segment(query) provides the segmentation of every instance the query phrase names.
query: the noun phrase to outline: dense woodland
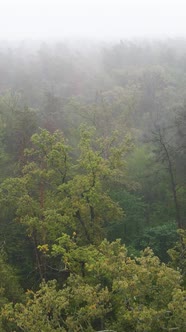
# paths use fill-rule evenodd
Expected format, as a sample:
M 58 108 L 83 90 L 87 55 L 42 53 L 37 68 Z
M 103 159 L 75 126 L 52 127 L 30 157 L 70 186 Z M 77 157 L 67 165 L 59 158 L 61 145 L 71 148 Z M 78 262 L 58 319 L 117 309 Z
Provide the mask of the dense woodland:
M 0 42 L 0 271 L 0 332 L 85 332 L 109 330 L 120 332 L 134 332 L 186 331 L 186 171 L 186 39 L 158 41 L 121 41 L 117 43 L 108 43 L 81 41 L 77 42 L 35 43 L 31 41 L 16 43 Z

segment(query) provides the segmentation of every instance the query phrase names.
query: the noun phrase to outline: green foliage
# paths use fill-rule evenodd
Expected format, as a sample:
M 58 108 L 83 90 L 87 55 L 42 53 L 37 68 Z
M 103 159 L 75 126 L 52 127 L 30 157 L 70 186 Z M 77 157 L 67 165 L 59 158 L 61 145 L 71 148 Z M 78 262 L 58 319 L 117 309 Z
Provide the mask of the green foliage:
M 19 278 L 19 280 L 23 288 L 26 289 L 32 285 L 33 285 L 36 278 L 34 274 L 35 273 L 33 251 L 33 245 L 31 239 L 26 235 L 26 231 L 25 226 L 18 223 L 10 219 L 10 215 L 7 211 L 8 216 L 5 214 L 3 214 L 3 219 L 1 222 L 0 244 L 2 244 L 3 248 L 6 253 L 8 263 L 16 269 L 16 274 Z
M 140 196 L 133 192 L 134 193 L 127 192 L 126 189 L 115 189 L 111 193 L 111 197 L 118 202 L 121 208 L 123 208 L 125 214 L 122 220 L 118 224 L 114 223 L 108 226 L 108 238 L 112 240 L 119 238 L 123 241 L 122 242 L 128 245 L 134 242 L 135 239 L 141 235 L 145 226 L 145 216 L 146 204 Z
M 174 268 L 177 269 L 179 269 L 184 279 L 184 283 L 186 286 L 186 231 L 181 229 L 177 231 L 178 235 L 178 239 L 174 247 L 173 247 L 168 250 L 168 253 L 171 259 L 170 265 Z
M 167 254 L 167 250 L 173 247 L 178 239 L 177 231 L 175 223 L 168 223 L 162 225 L 146 229 L 143 234 L 138 240 L 139 241 L 136 245 L 138 249 L 143 249 L 147 247 L 150 247 L 159 258 L 164 262 L 168 262 L 169 260 L 169 255 Z
M 19 281 L 13 268 L 8 264 L 6 260 L 6 256 L 3 251 L 1 248 L 0 257 L 0 310 L 4 304 L 9 302 L 10 301 L 16 303 L 16 302 L 21 300 L 23 293 L 19 284 Z
M 173 201 L 172 194 L 170 187 L 170 183 L 169 176 L 167 172 L 164 167 L 157 159 L 155 153 L 153 144 L 145 144 L 135 147 L 128 159 L 128 169 L 129 177 L 136 185 L 134 188 L 136 193 L 142 198 L 145 207 L 144 214 L 144 219 L 143 224 L 145 227 L 153 227 L 156 225 L 160 225 L 172 222 L 175 222 L 175 209 Z
M 183 227 L 186 210 L 185 161 L 185 109 L 184 101 L 186 83 L 185 66 L 185 41 L 172 41 L 140 44 L 122 41 L 116 44 L 84 48 L 83 52 L 75 52 L 73 47 L 64 44 L 44 45 L 32 52 L 21 43 L 21 52 L 6 48 L 6 43 L 2 45 L 0 56 L 1 91 L 9 90 L 0 99 L 0 241 L 8 258 L 0 257 L 0 304 L 3 308 L 0 330 L 8 332 L 57 331 L 79 332 L 105 330 L 135 332 L 185 331 L 185 291 L 181 290 L 185 283 L 186 266 L 185 233 L 182 229 L 176 237 L 175 218 Z M 139 250 L 149 245 L 163 262 L 168 261 L 167 248 L 172 260 L 167 267 L 148 248 L 140 255 Z M 25 289 L 30 289 L 22 302 L 18 278 Z M 128 246 L 128 250 L 117 241 L 112 243 L 101 240 L 105 237 L 113 241 L 119 237 Z M 38 283 L 45 279 L 38 291 Z M 39 125 L 46 129 L 38 130 Z
M 9 163 L 11 159 L 11 161 L 14 166 L 14 169 L 10 167 L 7 161 L 6 167 L 14 174 L 19 171 L 18 165 L 23 166 L 25 161 L 24 154 L 24 149 L 29 146 L 30 140 L 31 137 L 38 127 L 38 116 L 36 111 L 32 109 L 27 107 L 23 107 L 21 103 L 21 95 L 18 93 L 13 93 L 10 91 L 0 98 L 0 107 L 1 127 L 0 125 L 2 140 L 4 144 L 4 149 L 6 153 L 9 158 Z
M 181 331 L 185 331 L 185 316 L 186 312 L 185 301 L 185 293 L 180 286 L 181 278 L 179 272 L 172 269 L 163 264 L 155 257 L 150 249 L 146 249 L 139 258 L 128 258 L 126 248 L 118 241 L 110 243 L 105 240 L 97 247 L 93 246 L 80 247 L 65 234 L 59 241 L 59 245 L 54 247 L 54 253 L 61 255 L 62 259 L 66 261 L 66 268 L 70 270 L 71 274 L 63 288 L 58 289 L 55 282 L 43 283 L 37 292 L 28 291 L 26 302 L 22 304 L 18 303 L 14 306 L 9 304 L 5 306 L 2 312 L 2 321 L 7 332 L 9 324 L 14 324 L 14 331 L 46 331 L 50 332 L 57 331 L 96 331 L 106 329 L 117 331 L 141 331 L 157 332 L 176 328 Z M 82 261 L 84 271 L 82 275 Z
M 107 225 L 113 220 L 116 221 L 122 217 L 122 210 L 117 203 L 112 200 L 109 194 L 108 187 L 109 181 L 116 178 L 117 172 L 121 177 L 121 170 L 125 171 L 125 164 L 122 160 L 123 155 L 128 150 L 128 146 L 114 147 L 108 140 L 98 139 L 94 139 L 94 129 L 90 128 L 86 129 L 82 127 L 78 159 L 74 161 L 70 157 L 70 148 L 67 144 L 62 134 L 58 131 L 52 134 L 45 130 L 41 130 L 41 132 L 32 136 L 32 148 L 24 151 L 28 161 L 22 169 L 22 175 L 15 178 L 7 178 L 2 184 L 0 190 L 0 199 L 4 210 L 11 204 L 12 213 L 15 214 L 15 220 L 26 228 L 27 235 L 33 242 L 34 253 L 37 267 L 40 274 L 40 278 L 46 277 L 46 267 L 47 253 L 43 249 L 46 245 L 50 245 L 64 232 L 71 234 L 75 231 L 77 235 L 76 240 L 80 243 L 99 243 L 102 238 Z M 105 156 L 105 148 L 107 153 L 107 159 Z

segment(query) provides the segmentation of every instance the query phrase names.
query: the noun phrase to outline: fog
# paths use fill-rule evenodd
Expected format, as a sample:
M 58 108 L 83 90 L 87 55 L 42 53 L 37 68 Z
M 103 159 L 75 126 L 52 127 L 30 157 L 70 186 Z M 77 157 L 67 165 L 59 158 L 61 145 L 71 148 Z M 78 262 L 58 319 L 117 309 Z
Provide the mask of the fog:
M 107 40 L 138 37 L 163 38 L 180 36 L 185 38 L 186 26 L 185 14 L 186 8 L 185 0 L 100 0 L 5 0 L 0 0 L 0 40 L 21 40 L 29 38 L 35 40 L 48 39 L 90 38 L 92 39 Z
M 186 301 L 186 204 L 186 0 L 0 0 L 0 328 L 0 332 L 21 331 L 39 332 L 44 331 L 119 331 L 185 331 Z

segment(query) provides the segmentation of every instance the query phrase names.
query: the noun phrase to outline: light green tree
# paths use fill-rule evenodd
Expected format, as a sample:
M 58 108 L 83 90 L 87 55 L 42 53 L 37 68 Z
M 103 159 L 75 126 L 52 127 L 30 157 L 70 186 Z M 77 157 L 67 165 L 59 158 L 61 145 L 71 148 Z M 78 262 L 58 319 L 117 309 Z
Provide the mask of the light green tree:
M 46 274 L 46 263 L 48 248 L 64 231 L 69 234 L 76 233 L 76 241 L 81 244 L 99 243 L 104 235 L 104 231 L 109 223 L 120 219 L 123 213 L 119 205 L 110 198 L 109 191 L 109 185 L 110 181 L 120 181 L 125 171 L 126 166 L 122 158 L 129 149 L 128 145 L 121 145 L 117 147 L 114 143 L 115 139 L 94 139 L 94 130 L 90 128 L 86 129 L 82 126 L 81 133 L 81 137 L 79 145 L 79 155 L 76 159 L 72 159 L 72 152 L 62 134 L 58 131 L 51 135 L 47 130 L 41 130 L 41 132 L 32 136 L 32 148 L 24 151 L 28 161 L 22 170 L 22 175 L 18 177 L 6 179 L 1 186 L 1 203 L 5 210 L 10 204 L 15 215 L 15 221 L 24 225 L 27 230 L 27 234 L 32 240 L 35 253 L 36 264 L 41 280 Z
M 160 263 L 159 259 L 155 257 L 150 249 L 146 249 L 139 258 L 133 258 L 128 257 L 126 248 L 117 241 L 110 243 L 105 240 L 98 246 L 92 245 L 81 247 L 76 244 L 74 239 L 64 234 L 53 248 L 53 254 L 60 255 L 62 260 L 66 262 L 66 269 L 70 270 L 70 275 L 65 284 L 60 289 L 55 282 L 43 283 L 37 292 L 27 291 L 27 301 L 23 304 L 9 305 L 5 306 L 2 312 L 2 319 L 6 332 L 12 323 L 15 331 L 22 331 L 36 332 L 45 331 L 49 332 L 60 331 L 70 331 L 85 332 L 105 330 L 113 330 L 119 332 L 147 331 L 151 332 L 168 331 L 175 329 L 185 332 L 185 319 L 186 311 L 185 300 L 186 292 L 182 290 L 180 273 Z

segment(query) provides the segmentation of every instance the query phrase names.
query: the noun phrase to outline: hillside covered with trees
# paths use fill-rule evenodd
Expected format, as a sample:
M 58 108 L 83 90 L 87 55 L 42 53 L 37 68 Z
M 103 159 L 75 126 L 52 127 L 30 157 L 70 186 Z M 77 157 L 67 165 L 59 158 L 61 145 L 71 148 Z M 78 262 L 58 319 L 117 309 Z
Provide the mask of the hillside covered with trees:
M 117 43 L 93 43 L 87 41 L 76 43 L 40 43 L 28 42 L 16 43 L 0 42 L 0 245 L 0 332 L 85 332 L 109 330 L 120 332 L 141 332 L 186 331 L 186 172 L 186 40 L 171 39 L 162 41 L 121 41 Z

